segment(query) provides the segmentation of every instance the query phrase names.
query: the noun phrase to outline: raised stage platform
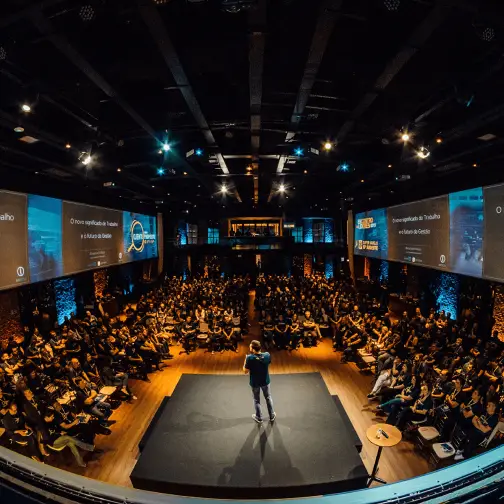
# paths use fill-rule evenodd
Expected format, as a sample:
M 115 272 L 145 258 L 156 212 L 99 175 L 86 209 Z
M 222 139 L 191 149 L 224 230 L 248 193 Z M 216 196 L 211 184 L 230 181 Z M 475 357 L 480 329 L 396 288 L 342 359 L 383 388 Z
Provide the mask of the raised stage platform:
M 272 375 L 271 389 L 278 418 L 272 426 L 268 421 L 260 426 L 251 419 L 253 411 L 252 397 L 247 375 L 183 375 L 169 401 L 164 402 L 161 414 L 156 415 L 150 428 L 142 440 L 143 450 L 130 477 L 135 488 L 189 496 L 220 498 L 279 498 L 305 496 L 341 492 L 365 487 L 368 475 L 358 452 L 359 439 L 341 405 L 330 395 L 320 373 Z

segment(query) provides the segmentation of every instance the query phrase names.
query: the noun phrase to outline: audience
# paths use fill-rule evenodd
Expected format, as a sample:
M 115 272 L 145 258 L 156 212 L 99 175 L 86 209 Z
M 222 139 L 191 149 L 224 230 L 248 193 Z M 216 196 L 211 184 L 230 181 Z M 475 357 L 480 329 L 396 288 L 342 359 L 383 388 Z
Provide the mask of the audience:
M 159 287 L 124 307 L 121 316 L 112 318 L 105 313 L 87 311 L 81 319 L 73 315 L 62 324 L 42 329 L 25 327 L 22 334 L 0 342 L 0 418 L 10 447 L 21 450 L 36 460 L 45 461 L 51 453 L 68 447 L 79 466 L 86 467 L 80 451 L 99 453 L 95 443 L 99 436 L 110 434 L 114 421 L 109 418 L 122 402 L 137 400 L 130 386 L 131 378 L 149 381 L 149 375 L 166 367 L 175 346 L 180 346 L 179 353 L 190 353 L 203 346 L 209 353 L 237 352 L 239 342 L 248 330 L 248 295 L 251 288 L 249 277 L 211 278 L 205 276 L 184 280 L 170 277 Z M 456 455 L 457 460 L 473 455 L 482 446 L 487 446 L 503 423 L 504 387 L 504 346 L 496 335 L 484 334 L 470 309 L 457 321 L 448 312 L 431 310 L 425 317 L 418 306 L 411 317 L 405 312 L 397 318 L 386 312 L 382 303 L 368 294 L 359 292 L 348 278 L 328 279 L 319 274 L 300 278 L 270 275 L 258 277 L 255 287 L 255 309 L 264 345 L 267 350 L 290 351 L 318 346 L 323 338 L 330 338 L 334 351 L 342 352 L 341 364 L 358 361 L 363 354 L 375 357 L 373 385 L 367 398 L 379 402 L 374 412 L 402 430 L 410 432 L 417 422 L 442 424 L 442 441 L 450 440 L 455 427 L 464 433 L 465 442 Z

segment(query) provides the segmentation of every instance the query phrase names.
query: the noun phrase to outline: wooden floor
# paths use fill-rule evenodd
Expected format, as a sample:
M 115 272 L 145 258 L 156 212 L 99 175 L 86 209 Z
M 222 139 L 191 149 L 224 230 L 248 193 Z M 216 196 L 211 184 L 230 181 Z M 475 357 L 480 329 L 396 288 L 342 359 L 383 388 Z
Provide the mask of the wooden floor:
M 227 352 L 213 355 L 201 349 L 190 355 L 178 355 L 179 347 L 174 347 L 173 352 L 176 356 L 163 371 L 150 375 L 151 383 L 132 381 L 132 389 L 139 399 L 132 404 L 124 403 L 112 416 L 118 423 L 112 427 L 112 433 L 109 437 L 101 436 L 97 437 L 97 446 L 106 452 L 91 459 L 87 468 L 81 469 L 71 462 L 71 454 L 65 454 L 65 461 L 60 461 L 60 467 L 85 476 L 118 485 L 131 487 L 129 476 L 135 464 L 138 453 L 138 444 L 164 396 L 171 395 L 183 373 L 220 374 L 242 374 L 242 366 L 248 347 L 247 342 L 258 335 L 258 325 L 253 322 L 250 334 L 240 346 L 238 353 Z M 340 364 L 341 354 L 332 352 L 331 342 L 326 339 L 316 348 L 301 349 L 294 352 L 272 352 L 271 374 L 281 373 L 321 372 L 331 394 L 337 394 L 363 443 L 361 458 L 370 473 L 378 449 L 366 439 L 365 430 L 374 423 L 374 415 L 367 409 L 369 405 L 366 395 L 370 390 L 371 377 L 360 373 L 355 364 Z M 411 443 L 404 441 L 395 447 L 384 449 L 378 474 L 389 483 L 417 476 L 429 471 L 428 463 L 413 450 Z M 274 376 L 272 376 L 272 389 L 274 397 Z M 281 411 L 277 411 L 278 418 L 281 423 Z

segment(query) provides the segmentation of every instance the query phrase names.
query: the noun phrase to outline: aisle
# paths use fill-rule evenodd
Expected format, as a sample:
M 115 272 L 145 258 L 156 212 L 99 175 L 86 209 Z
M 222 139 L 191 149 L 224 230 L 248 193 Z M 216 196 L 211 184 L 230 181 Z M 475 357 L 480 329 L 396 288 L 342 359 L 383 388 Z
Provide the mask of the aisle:
M 95 479 L 123 486 L 131 486 L 129 476 L 135 464 L 138 453 L 138 443 L 164 396 L 172 393 L 182 373 L 223 374 L 242 374 L 242 366 L 251 340 L 260 336 L 259 324 L 251 318 L 252 323 L 249 333 L 239 347 L 239 353 L 228 352 L 213 355 L 201 349 L 190 355 L 178 355 L 178 347 L 173 348 L 174 358 L 165 370 L 150 375 L 151 383 L 132 381 L 132 388 L 139 399 L 132 404 L 124 403 L 111 417 L 118 421 L 112 428 L 112 434 L 107 437 L 101 436 L 97 438 L 97 445 L 106 451 L 90 463 L 86 469 L 80 469 L 73 464 L 69 466 L 63 462 L 58 466 Z M 362 457 L 367 469 L 371 471 L 377 449 L 365 437 L 366 430 L 372 423 L 373 414 L 362 409 L 369 404 L 366 397 L 370 389 L 371 377 L 362 374 L 354 364 L 340 364 L 340 354 L 332 351 L 331 341 L 326 339 L 316 348 L 301 349 L 291 353 L 286 351 L 272 352 L 271 373 L 321 372 L 330 392 L 339 396 L 347 413 L 363 443 Z M 427 462 L 414 451 L 410 443 L 404 442 L 394 448 L 384 451 L 381 460 L 379 475 L 387 481 L 392 482 L 424 474 L 429 470 Z M 251 292 L 249 313 L 254 314 L 253 304 L 255 292 Z M 62 457 L 67 461 L 71 461 L 70 453 Z M 274 392 L 274 376 L 272 376 L 272 386 Z

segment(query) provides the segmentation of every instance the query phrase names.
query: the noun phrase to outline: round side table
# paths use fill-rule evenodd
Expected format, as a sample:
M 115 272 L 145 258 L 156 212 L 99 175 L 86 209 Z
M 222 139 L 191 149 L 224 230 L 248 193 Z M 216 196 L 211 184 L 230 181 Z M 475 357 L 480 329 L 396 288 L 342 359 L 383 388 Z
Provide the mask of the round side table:
M 394 426 L 384 423 L 378 423 L 380 424 L 375 424 L 369 427 L 366 432 L 367 438 L 372 444 L 378 446 L 378 450 L 373 469 L 367 483 L 368 487 L 374 481 L 384 484 L 387 483 L 382 479 L 377 477 L 376 475 L 378 471 L 378 466 L 382 450 L 385 447 L 391 447 L 397 445 L 402 439 L 402 432 Z

